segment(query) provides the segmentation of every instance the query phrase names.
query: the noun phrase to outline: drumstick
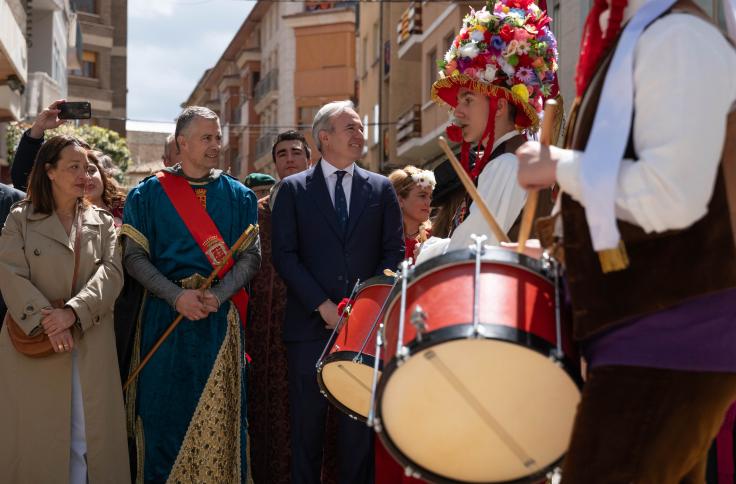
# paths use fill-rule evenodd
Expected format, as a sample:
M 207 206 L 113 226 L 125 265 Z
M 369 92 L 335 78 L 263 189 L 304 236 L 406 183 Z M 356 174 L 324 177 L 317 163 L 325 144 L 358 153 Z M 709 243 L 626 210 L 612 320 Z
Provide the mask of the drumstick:
M 507 242 L 511 241 L 501 228 L 490 211 L 467 173 L 455 156 L 444 137 L 440 136 L 438 142 L 448 158 L 458 177 L 475 204 L 478 208 L 489 226 L 495 237 L 500 242 Z
M 534 189 L 528 191 L 527 199 L 523 211 L 522 220 L 519 233 L 517 249 L 518 253 L 523 253 L 529 236 L 536 211 L 538 196 L 538 190 Z M 551 137 L 554 130 L 554 124 L 557 105 L 558 103 L 551 99 L 546 102 L 544 113 L 543 122 L 540 132 L 540 143 L 545 146 L 551 145 Z

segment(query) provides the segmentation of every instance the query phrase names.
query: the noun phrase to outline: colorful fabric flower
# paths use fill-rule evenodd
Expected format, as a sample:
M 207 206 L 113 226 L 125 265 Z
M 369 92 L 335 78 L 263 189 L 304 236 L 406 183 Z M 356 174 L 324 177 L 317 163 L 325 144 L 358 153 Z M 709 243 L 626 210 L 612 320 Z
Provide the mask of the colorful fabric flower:
M 467 87 L 487 95 L 497 95 L 499 89 L 507 90 L 507 98 L 521 109 L 517 124 L 526 120 L 530 126 L 536 126 L 539 120 L 537 114 L 541 109 L 543 98 L 556 93 L 557 43 L 549 27 L 550 20 L 546 12 L 541 10 L 533 0 L 497 0 L 493 6 L 477 10 L 470 9 L 470 13 L 465 16 L 462 27 L 443 59 L 439 62 L 441 77 L 433 87 L 432 96 L 435 101 L 441 101 L 454 106 L 456 102 L 456 88 L 460 86 Z
M 527 67 L 521 67 L 516 70 L 516 78 L 522 82 L 528 85 L 532 81 L 534 77 L 534 73 L 532 69 Z
M 512 92 L 521 98 L 526 102 L 529 100 L 530 93 L 526 86 L 523 84 L 515 84 L 511 89 Z
M 476 44 L 472 42 L 468 42 L 468 43 L 461 45 L 458 50 L 458 54 L 463 57 L 469 58 L 473 58 L 478 55 L 479 49 Z

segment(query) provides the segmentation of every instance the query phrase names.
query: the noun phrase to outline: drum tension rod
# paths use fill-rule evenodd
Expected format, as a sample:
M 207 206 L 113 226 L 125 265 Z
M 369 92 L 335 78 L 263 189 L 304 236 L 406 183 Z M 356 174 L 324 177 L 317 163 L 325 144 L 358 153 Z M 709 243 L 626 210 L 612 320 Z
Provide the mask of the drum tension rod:
M 425 333 L 427 329 L 427 315 L 419 305 L 416 305 L 412 314 L 411 320 L 411 324 L 416 328 L 416 338 L 417 342 L 421 342 Z
M 472 234 L 471 237 L 475 244 L 469 247 L 470 251 L 475 255 L 475 260 L 473 301 L 473 335 L 476 339 L 480 337 L 480 316 L 479 314 L 480 310 L 479 306 L 480 290 L 481 263 L 485 250 L 484 243 L 487 239 L 488 236 Z

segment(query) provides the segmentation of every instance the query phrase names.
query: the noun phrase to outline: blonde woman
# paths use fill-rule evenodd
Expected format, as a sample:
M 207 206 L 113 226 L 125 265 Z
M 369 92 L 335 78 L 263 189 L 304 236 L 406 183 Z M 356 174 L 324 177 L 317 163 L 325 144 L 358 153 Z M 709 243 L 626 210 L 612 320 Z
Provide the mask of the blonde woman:
M 431 224 L 429 220 L 432 195 L 436 183 L 433 171 L 423 170 L 410 165 L 403 168 L 395 170 L 388 176 L 398 196 L 399 203 L 402 211 L 406 250 L 405 257 L 414 257 L 417 247 L 430 236 Z

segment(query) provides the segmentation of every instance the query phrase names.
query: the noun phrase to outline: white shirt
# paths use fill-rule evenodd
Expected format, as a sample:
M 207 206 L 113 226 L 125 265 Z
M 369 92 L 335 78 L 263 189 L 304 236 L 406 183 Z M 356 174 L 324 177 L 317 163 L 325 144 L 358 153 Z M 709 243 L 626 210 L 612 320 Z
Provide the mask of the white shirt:
M 508 232 L 523 209 L 526 200 L 527 192 L 519 186 L 517 181 L 518 159 L 513 153 L 505 153 L 493 159 L 483 169 L 478 179 L 478 191 L 503 231 Z M 474 244 L 471 238 L 472 234 L 488 236 L 485 245 L 495 245 L 499 244 L 477 206 L 473 204 L 470 208 L 469 216 L 456 228 L 450 239 L 431 238 L 424 243 L 417 258 L 417 264 L 451 250 L 462 249 Z M 495 141 L 493 146 L 494 150 L 502 143 L 518 135 L 518 131 L 510 131 Z
M 322 162 L 321 166 L 329 194 L 334 208 L 335 200 L 335 186 L 338 178 L 336 173 L 339 169 L 330 164 L 326 159 L 322 158 Z M 346 172 L 342 179 L 342 184 L 347 204 L 349 214 L 351 196 L 352 180 L 354 171 L 355 163 L 351 163 L 350 165 L 342 170 Z
M 635 93 L 634 102 L 633 141 L 639 161 L 624 159 L 619 172 L 616 199 L 616 218 L 638 225 L 648 233 L 687 228 L 705 215 L 712 195 L 725 138 L 725 122 L 732 103 L 736 100 L 736 53 L 717 29 L 700 19 L 688 14 L 674 13 L 657 20 L 641 36 L 636 46 L 634 72 Z M 557 165 L 557 179 L 562 189 L 576 200 L 581 202 L 580 164 L 582 152 L 568 150 Z M 627 17 L 631 16 L 633 10 L 627 10 Z

